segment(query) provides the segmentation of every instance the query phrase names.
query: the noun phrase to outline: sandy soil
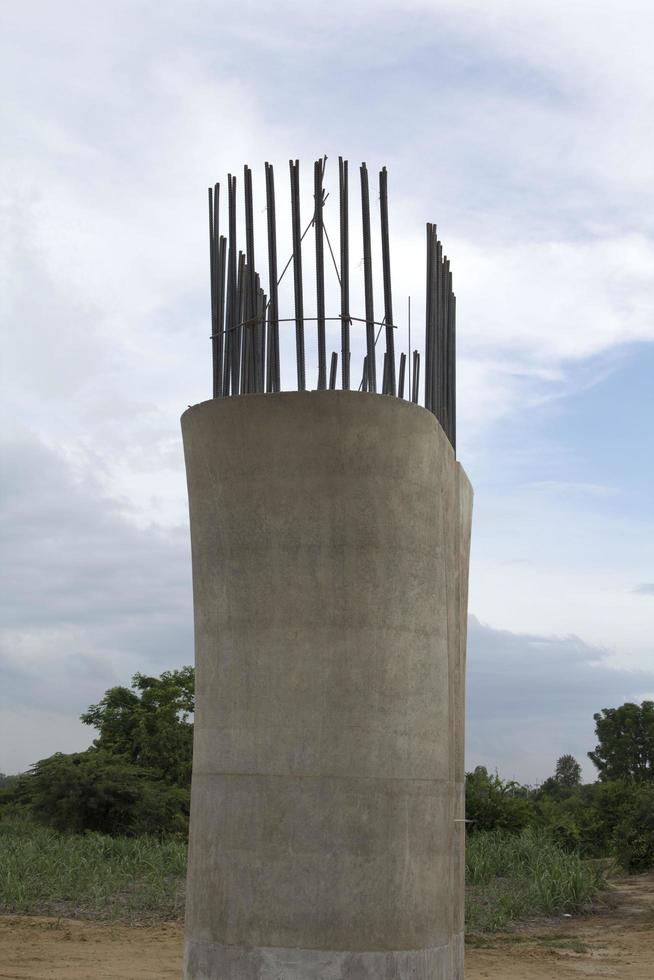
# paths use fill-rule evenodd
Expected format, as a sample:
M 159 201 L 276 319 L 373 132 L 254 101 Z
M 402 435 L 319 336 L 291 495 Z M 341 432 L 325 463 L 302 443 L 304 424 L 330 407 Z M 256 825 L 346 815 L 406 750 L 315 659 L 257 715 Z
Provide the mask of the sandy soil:
M 567 980 L 573 978 L 618 978 L 622 980 L 654 980 L 654 874 L 626 879 L 614 883 L 611 906 L 592 915 L 531 923 L 510 934 L 488 937 L 472 937 L 466 953 L 466 980 Z M 134 927 L 86 921 L 30 917 L 0 916 L 0 980 L 163 980 L 181 977 L 182 926 L 174 923 L 151 927 Z
M 618 978 L 622 980 L 654 980 L 654 874 L 615 880 L 607 899 L 607 907 L 588 916 L 566 917 L 529 924 L 509 934 L 489 937 L 471 937 L 466 950 L 466 980 L 568 980 L 586 978 Z

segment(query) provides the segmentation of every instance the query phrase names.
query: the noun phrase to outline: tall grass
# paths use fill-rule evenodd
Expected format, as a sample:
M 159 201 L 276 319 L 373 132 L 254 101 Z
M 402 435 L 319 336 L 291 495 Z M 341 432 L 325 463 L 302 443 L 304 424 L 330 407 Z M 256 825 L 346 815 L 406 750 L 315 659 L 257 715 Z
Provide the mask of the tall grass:
M 0 912 L 146 921 L 180 918 L 183 914 L 186 842 L 175 839 L 109 837 L 99 834 L 67 835 L 28 822 L 14 823 L 0 821 Z M 466 853 L 466 914 L 468 930 L 476 932 L 503 928 L 511 922 L 533 916 L 577 912 L 590 905 L 605 885 L 607 867 L 598 862 L 588 862 L 562 850 L 544 832 L 529 829 L 518 835 L 495 832 L 482 832 L 469 836 Z
M 579 912 L 589 907 L 605 887 L 608 870 L 607 862 L 585 861 L 578 854 L 565 852 L 542 830 L 530 828 L 517 835 L 496 831 L 473 834 L 468 840 L 466 851 L 466 918 L 468 931 L 483 931 L 501 928 L 513 921 L 535 916 Z
M 0 911 L 36 914 L 135 920 L 174 919 L 183 915 L 186 842 L 174 839 L 109 837 L 101 834 L 67 835 L 29 823 L 18 824 L 1 822 L 0 827 Z

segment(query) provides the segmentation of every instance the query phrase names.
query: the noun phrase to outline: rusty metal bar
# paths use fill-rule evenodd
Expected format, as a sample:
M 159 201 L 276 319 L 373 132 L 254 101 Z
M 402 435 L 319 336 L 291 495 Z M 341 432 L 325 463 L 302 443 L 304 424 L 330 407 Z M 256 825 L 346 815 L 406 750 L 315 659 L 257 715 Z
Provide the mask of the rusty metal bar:
M 342 390 L 348 390 L 350 386 L 350 336 L 349 283 L 349 218 L 348 161 L 339 156 L 339 191 L 340 213 L 340 263 L 341 307 L 340 313 L 341 319 L 341 353 L 342 375 Z
M 300 213 L 299 176 L 299 160 L 289 161 L 291 188 L 291 200 L 293 251 L 296 337 L 296 358 L 298 391 L 306 390 L 303 297 Z
M 253 191 L 252 190 L 252 172 L 248 165 L 244 165 L 244 203 L 246 246 L 247 287 L 245 291 L 245 318 L 251 320 L 255 319 L 256 312 L 258 287 L 256 281 L 256 269 L 254 247 Z M 251 355 L 254 355 L 256 347 L 256 337 L 252 328 L 251 347 Z M 250 391 L 256 391 L 256 381 L 249 377 L 248 386 Z
M 368 172 L 366 164 L 362 162 L 360 169 L 362 217 L 363 255 L 364 289 L 366 325 L 367 370 L 368 390 L 375 393 L 377 389 L 376 376 L 376 359 L 374 329 L 374 301 L 372 271 L 369 190 Z
M 208 187 L 209 232 L 210 262 L 210 287 L 211 321 L 212 361 L 213 397 L 217 397 L 216 386 L 216 346 L 218 329 L 217 320 L 216 281 L 216 267 L 214 219 L 214 209 L 213 200 L 214 188 Z
M 326 351 L 325 326 L 324 254 L 323 205 L 323 177 L 324 161 L 319 160 L 314 162 L 314 229 L 315 233 L 317 321 L 318 355 L 318 381 L 317 386 L 319 390 L 326 389 Z
M 231 297 L 230 322 L 228 326 L 231 339 L 231 395 L 238 395 L 240 391 L 240 346 L 241 328 L 237 326 L 241 321 L 238 287 L 238 267 L 236 229 L 236 177 L 231 175 L 231 187 L 229 187 L 229 248 L 231 271 L 229 282 Z
M 330 390 L 334 390 L 336 387 L 337 370 L 338 362 L 338 352 L 332 352 L 331 358 L 330 371 L 329 386 Z
M 449 270 L 449 260 L 446 259 L 444 265 L 444 294 L 445 298 L 443 330 L 443 427 L 451 442 L 450 408 L 449 404 L 450 390 L 450 339 L 449 335 L 450 327 L 451 274 Z
M 237 384 L 233 394 L 241 394 L 246 393 L 246 367 L 247 363 L 246 352 L 246 343 L 248 335 L 247 326 L 240 326 L 246 319 L 246 297 L 247 281 L 245 266 L 245 254 L 239 250 L 238 258 L 237 293 L 238 321 L 239 325 L 234 329 L 235 341 L 235 357 L 238 361 L 238 367 Z
M 404 397 L 405 374 L 406 360 L 406 353 L 402 352 L 400 355 L 398 388 L 398 398 L 403 399 Z
M 224 327 L 225 319 L 225 298 L 227 238 L 221 235 L 218 241 L 218 254 L 217 258 L 218 272 L 217 307 L 216 329 L 218 333 L 217 344 L 217 353 L 214 359 L 214 397 L 222 397 L 223 391 L 223 366 L 226 336 Z
M 450 302 L 450 413 L 450 441 L 456 453 L 456 296 L 452 294 Z
M 386 352 L 388 356 L 388 371 L 387 384 L 385 393 L 396 396 L 396 383 L 394 337 L 394 322 L 393 318 L 390 254 L 387 178 L 387 168 L 383 167 L 379 174 L 380 210 L 384 301 L 386 328 Z
M 279 329 L 276 222 L 274 180 L 273 165 L 266 163 L 266 190 L 269 276 L 269 325 L 268 329 L 269 349 L 267 364 L 267 391 L 277 393 L 280 389 Z
M 442 246 L 434 229 L 432 244 L 433 248 L 432 269 L 433 311 L 434 323 L 433 332 L 434 336 L 432 369 L 433 375 L 433 398 L 432 411 L 441 423 L 442 418 L 443 382 L 443 303 Z
M 433 226 L 430 222 L 426 224 L 426 282 L 425 305 L 425 406 L 429 411 L 433 411 L 434 376 L 433 367 L 433 345 L 434 341 L 433 320 L 433 291 L 432 276 L 433 248 Z
M 264 392 L 265 360 L 265 339 L 263 328 L 265 322 L 262 302 L 263 292 L 260 286 L 260 278 L 256 274 L 255 285 L 255 296 L 253 306 L 254 310 L 252 330 L 254 351 L 254 392 Z
M 439 417 L 443 429 L 447 432 L 447 420 L 446 416 L 447 406 L 447 330 L 449 299 L 448 283 L 449 273 L 449 262 L 444 255 L 441 265 L 441 312 L 440 335 L 441 341 L 440 364 L 440 386 Z
M 418 404 L 420 369 L 420 355 L 417 349 L 413 351 L 413 365 L 412 388 L 411 400 L 414 404 Z

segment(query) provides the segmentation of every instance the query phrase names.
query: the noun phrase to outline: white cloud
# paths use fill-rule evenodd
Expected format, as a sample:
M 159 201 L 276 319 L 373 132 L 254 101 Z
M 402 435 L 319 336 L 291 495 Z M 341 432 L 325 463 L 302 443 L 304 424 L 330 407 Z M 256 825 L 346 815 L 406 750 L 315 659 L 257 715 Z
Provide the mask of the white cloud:
M 495 629 L 470 617 L 468 644 L 466 770 L 482 764 L 492 771 L 497 768 L 502 776 L 532 784 L 541 781 L 554 773 L 557 757 L 572 753 L 583 766 L 585 780 L 593 781 L 597 774 L 586 756 L 596 745 L 593 715 L 606 707 L 616 707 L 624 702 L 645 700 L 652 684 L 652 671 L 616 669 L 610 665 L 607 651 L 600 646 L 589 645 L 576 637 L 521 633 Z
M 654 341 L 652 186 L 654 144 L 649 131 L 654 95 L 650 50 L 654 11 L 650 3 L 519 3 L 515 0 L 390 0 L 329 4 L 320 14 L 292 2 L 219 5 L 204 2 L 90 4 L 66 0 L 7 7 L 0 60 L 5 99 L 1 109 L 5 144 L 0 181 L 0 310 L 10 338 L 3 351 L 4 425 L 14 433 L 10 469 L 23 480 L 7 512 L 19 556 L 9 580 L 13 602 L 3 669 L 23 669 L 28 692 L 57 675 L 67 678 L 82 711 L 89 691 L 70 657 L 100 657 L 115 678 L 190 644 L 185 488 L 178 418 L 185 407 L 209 394 L 205 185 L 248 161 L 255 167 L 255 220 L 263 227 L 263 159 L 275 162 L 280 202 L 287 194 L 289 156 L 303 158 L 303 216 L 311 213 L 310 160 L 329 153 L 329 231 L 336 242 L 336 156 L 342 152 L 351 159 L 353 302 L 363 307 L 357 242 L 358 162 L 366 157 L 371 171 L 373 221 L 377 221 L 376 167 L 389 163 L 393 271 L 399 347 L 404 347 L 406 295 L 412 295 L 414 345 L 421 342 L 423 222 L 436 219 L 453 265 L 459 312 L 459 430 L 462 459 L 481 475 L 476 507 L 471 608 L 490 622 L 533 633 L 575 632 L 627 662 L 644 662 L 650 635 L 649 604 L 632 584 L 649 581 L 651 525 L 640 515 L 600 513 L 601 504 L 621 502 L 620 474 L 606 483 L 571 469 L 565 451 L 525 432 L 519 465 L 504 451 L 500 423 L 527 418 L 604 378 L 628 343 Z M 284 341 L 288 383 L 293 384 L 293 337 L 290 327 Z M 289 221 L 280 218 L 280 257 L 289 253 Z M 337 329 L 329 327 L 329 345 L 338 349 Z M 313 333 L 307 329 L 307 350 L 315 357 Z M 364 335 L 354 333 L 359 363 Z M 330 305 L 338 305 L 330 269 Z M 265 267 L 262 231 L 258 262 Z

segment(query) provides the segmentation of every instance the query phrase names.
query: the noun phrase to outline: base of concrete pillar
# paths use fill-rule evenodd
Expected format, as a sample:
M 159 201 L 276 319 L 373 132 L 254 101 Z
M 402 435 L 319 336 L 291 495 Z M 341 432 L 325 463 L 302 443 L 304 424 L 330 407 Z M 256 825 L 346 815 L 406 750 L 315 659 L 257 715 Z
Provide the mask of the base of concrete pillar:
M 184 964 L 184 980 L 463 980 L 463 934 L 458 934 L 449 944 L 420 950 L 350 952 L 273 947 L 253 948 L 226 946 L 200 940 L 187 939 Z

